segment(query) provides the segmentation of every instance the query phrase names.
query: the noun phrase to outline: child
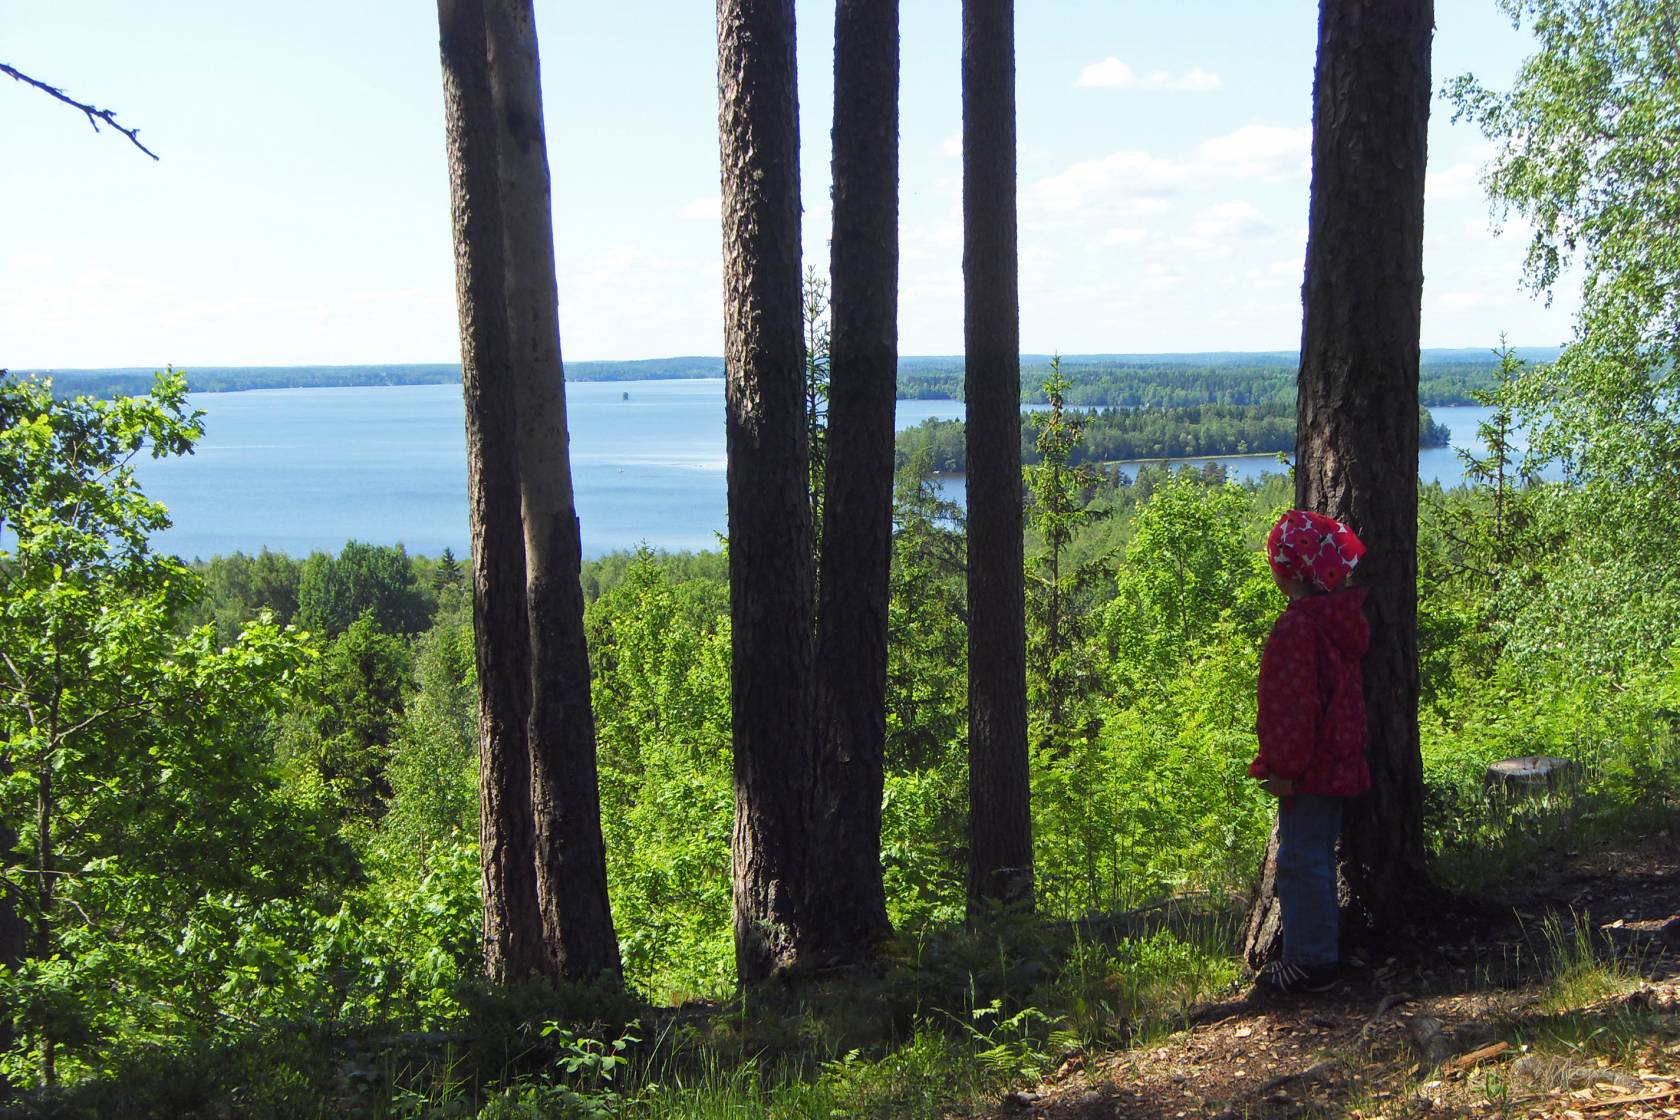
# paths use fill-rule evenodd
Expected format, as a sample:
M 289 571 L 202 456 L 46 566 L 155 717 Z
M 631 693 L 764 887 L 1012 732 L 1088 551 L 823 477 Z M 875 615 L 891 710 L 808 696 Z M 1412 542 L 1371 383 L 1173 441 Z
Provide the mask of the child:
M 1334 985 L 1339 969 L 1339 931 L 1335 847 L 1340 833 L 1343 799 L 1364 792 L 1371 784 L 1365 756 L 1366 729 L 1361 660 L 1368 646 L 1369 630 L 1363 611 L 1365 589 L 1339 589 L 1366 549 L 1348 526 L 1317 512 L 1291 510 L 1275 524 L 1266 543 L 1267 558 L 1277 585 L 1291 601 L 1273 626 L 1262 656 L 1258 686 L 1259 754 L 1247 772 L 1279 801 L 1275 881 L 1283 928 L 1281 957 L 1262 970 L 1258 983 L 1277 992 L 1322 991 Z

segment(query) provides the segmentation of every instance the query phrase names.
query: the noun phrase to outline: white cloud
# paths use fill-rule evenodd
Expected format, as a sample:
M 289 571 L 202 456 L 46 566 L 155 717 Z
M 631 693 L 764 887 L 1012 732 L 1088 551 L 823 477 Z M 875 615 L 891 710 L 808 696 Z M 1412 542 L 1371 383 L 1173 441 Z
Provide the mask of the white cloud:
M 696 198 L 683 205 L 678 212 L 681 217 L 691 219 L 709 219 L 720 220 L 721 208 L 721 197 L 713 195 Z
M 1477 307 L 1485 302 L 1485 293 L 1474 291 L 1456 291 L 1443 293 L 1434 301 L 1439 308 L 1456 310 Z
M 1180 236 L 1172 239 L 1172 245 L 1176 248 L 1188 253 L 1194 253 L 1202 259 L 1220 259 L 1232 256 L 1234 251 L 1229 244 L 1217 243 L 1191 236 Z
M 1285 127 L 1251 124 L 1225 135 L 1209 139 L 1197 146 L 1197 157 L 1208 169 L 1225 175 L 1274 179 L 1303 175 L 1310 171 L 1311 126 Z
M 1232 238 L 1249 238 L 1267 236 L 1275 230 L 1263 219 L 1260 209 L 1245 200 L 1234 200 L 1203 209 L 1189 227 L 1192 236 L 1207 241 L 1220 241 Z
M 1078 162 L 1059 173 L 1033 182 L 1022 192 L 1021 205 L 1023 210 L 1070 212 L 1100 206 L 1155 203 L 1157 212 L 1166 208 L 1159 196 L 1174 193 L 1189 184 L 1191 172 L 1187 166 L 1140 151 L 1124 150 L 1099 159 Z
M 1115 227 L 1106 231 L 1100 239 L 1100 245 L 1107 247 L 1114 247 L 1138 244 L 1146 238 L 1147 234 L 1145 230 L 1137 227 Z
M 908 279 L 901 283 L 900 303 L 913 303 L 951 299 L 960 299 L 964 294 L 961 270 L 957 268 L 932 271 L 914 279 Z
M 1195 67 L 1177 76 L 1166 70 L 1156 70 L 1141 75 L 1115 57 L 1111 56 L 1102 61 L 1082 68 L 1076 84 L 1083 88 L 1111 88 L 1160 90 L 1186 92 L 1209 92 L 1222 88 L 1222 79 L 1218 74 Z
M 1304 262 L 1302 257 L 1292 257 L 1274 261 L 1267 270 L 1272 274 L 1277 275 L 1293 274 L 1299 276 L 1304 274 Z
M 914 223 L 901 222 L 899 230 L 900 252 L 906 256 L 921 257 L 931 256 L 954 250 L 960 252 L 962 244 L 962 219 L 959 205 L 954 211 L 934 220 Z
M 1020 206 L 1023 214 L 1059 214 L 1099 212 L 1107 217 L 1163 212 L 1171 207 L 1166 198 L 1197 188 L 1238 180 L 1281 181 L 1305 177 L 1309 169 L 1311 127 L 1288 128 L 1250 124 L 1238 130 L 1202 141 L 1188 158 L 1174 159 L 1139 150 L 1120 150 L 1100 158 L 1076 162 L 1060 172 L 1034 181 L 1021 191 Z
M 1468 163 L 1456 163 L 1442 167 L 1430 167 L 1426 173 L 1426 198 L 1430 201 L 1478 197 L 1482 194 L 1476 165 Z
M 963 150 L 962 135 L 960 130 L 946 137 L 941 145 L 941 154 L 948 156 L 960 156 Z
M 1151 286 L 1159 288 L 1172 286 L 1181 283 L 1185 278 L 1185 274 L 1175 266 L 1170 266 L 1162 262 L 1153 262 L 1147 266 L 1145 272 L 1149 279 Z

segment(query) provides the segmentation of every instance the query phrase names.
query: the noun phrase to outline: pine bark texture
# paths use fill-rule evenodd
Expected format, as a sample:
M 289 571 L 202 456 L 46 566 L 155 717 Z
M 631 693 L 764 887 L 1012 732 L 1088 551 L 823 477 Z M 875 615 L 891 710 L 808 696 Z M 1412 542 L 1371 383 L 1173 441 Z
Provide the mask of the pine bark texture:
M 517 384 L 517 437 L 523 517 L 526 603 L 530 643 L 531 696 L 528 725 L 537 886 L 550 974 L 567 982 L 621 976 L 618 946 L 609 906 L 596 765 L 596 745 L 580 579 L 581 547 L 569 462 L 564 372 L 560 346 L 551 195 L 535 19 L 531 0 L 487 0 L 489 61 L 496 114 L 512 380 Z
M 971 918 L 992 902 L 1031 909 L 1034 889 L 1026 715 L 1022 473 L 1020 453 L 1019 317 L 1016 197 L 1016 148 L 1012 0 L 963 0 L 962 11 L 963 181 L 966 431 L 968 472 L 969 720 L 970 799 L 968 901 Z
M 810 829 L 806 808 L 811 777 L 812 531 L 808 498 L 800 266 L 801 224 L 793 0 L 717 0 L 719 116 L 723 239 L 729 546 L 732 635 L 731 680 L 736 811 L 732 845 L 734 924 L 738 977 L 746 984 L 798 965 L 804 946 L 800 893 Z
M 806 886 L 811 896 L 809 925 L 823 964 L 851 964 L 867 959 L 892 930 L 886 909 L 880 846 L 884 768 L 888 604 L 891 551 L 897 348 L 898 213 L 898 0 L 840 0 L 836 5 L 828 439 L 814 679 L 816 773 L 812 809 L 815 838 Z
M 1419 693 L 1416 628 L 1417 560 L 1418 379 L 1425 179 L 1433 0 L 1322 0 L 1314 91 L 1313 173 L 1305 279 L 1303 342 L 1298 386 L 1296 504 L 1330 514 L 1354 528 L 1368 549 L 1351 581 L 1367 588 L 1372 640 L 1364 665 L 1372 790 L 1348 804 L 1340 851 L 1345 917 L 1351 926 L 1391 930 L 1403 926 L 1429 891 L 1422 830 L 1422 773 L 1417 716 Z M 1278 927 L 1269 860 L 1262 892 L 1251 914 L 1247 949 L 1252 962 L 1273 955 Z
M 488 66 L 485 14 L 481 0 L 438 0 L 465 409 L 476 659 L 479 679 L 480 855 L 483 882 L 485 967 L 488 980 L 503 985 L 550 972 L 538 902 L 527 734 L 530 671 L 516 422 L 508 329 L 495 115 Z
M 26 917 L 19 912 L 18 903 L 21 893 L 7 881 L 0 881 L 0 968 L 14 974 L 23 961 L 29 938 L 29 924 Z M 8 821 L 0 820 L 0 857 L 6 861 L 5 868 L 16 866 L 17 829 Z M 9 1052 L 15 1038 L 10 1015 L 0 1015 L 0 1053 Z M 13 772 L 13 764 L 9 754 L 0 751 L 0 780 L 9 779 Z M 7 1092 L 11 1083 L 0 1073 L 0 1094 Z

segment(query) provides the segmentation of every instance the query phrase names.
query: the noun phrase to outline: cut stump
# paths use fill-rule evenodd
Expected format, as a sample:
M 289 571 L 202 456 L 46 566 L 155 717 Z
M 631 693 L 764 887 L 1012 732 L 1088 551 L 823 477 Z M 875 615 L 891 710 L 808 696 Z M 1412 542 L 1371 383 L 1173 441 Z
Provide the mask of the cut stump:
M 1484 781 L 1484 793 L 1512 798 L 1518 798 L 1555 791 L 1574 775 L 1575 765 L 1571 760 L 1552 756 L 1521 756 L 1498 761 L 1488 765 Z

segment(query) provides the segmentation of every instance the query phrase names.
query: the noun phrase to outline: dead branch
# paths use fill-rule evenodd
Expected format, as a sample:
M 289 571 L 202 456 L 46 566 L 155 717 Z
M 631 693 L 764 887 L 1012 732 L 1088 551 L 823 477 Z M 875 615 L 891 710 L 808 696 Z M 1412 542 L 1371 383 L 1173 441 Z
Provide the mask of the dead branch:
M 1458 1073 L 1467 1072 L 1483 1062 L 1501 1055 L 1510 1050 L 1510 1044 L 1505 1041 L 1499 1041 L 1454 1058 L 1442 1067 L 1442 1073 L 1449 1076 Z
M 1379 1003 L 1374 1013 L 1361 1028 L 1361 1038 L 1368 1043 L 1374 1038 L 1377 1025 L 1392 1008 L 1414 1001 L 1415 997 L 1408 993 L 1396 993 L 1385 996 Z
M 1680 1096 L 1680 1087 L 1664 1091 L 1645 1094 L 1624 1096 L 1576 1105 L 1577 1109 L 1582 1112 L 1595 1111 L 1632 1104 L 1639 1104 L 1670 1100 Z
M 72 98 L 62 90 L 31 77 L 4 63 L 0 63 L 0 72 L 9 76 L 83 112 L 96 133 L 100 131 L 101 122 L 128 138 L 132 144 L 155 161 L 159 160 L 158 156 L 138 140 L 138 128 L 127 128 L 118 123 L 113 110 L 99 108 Z

